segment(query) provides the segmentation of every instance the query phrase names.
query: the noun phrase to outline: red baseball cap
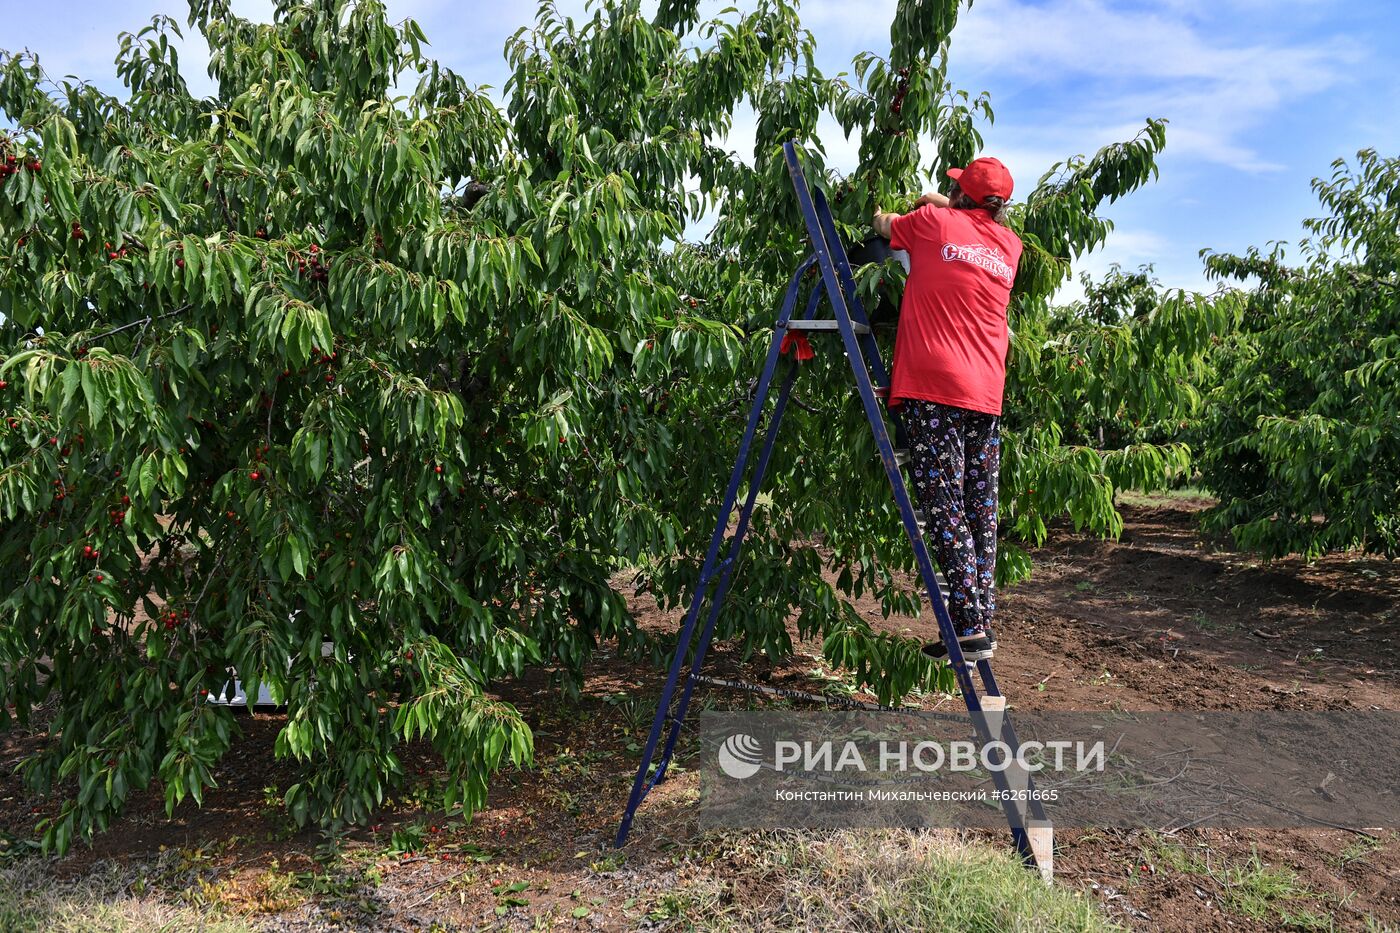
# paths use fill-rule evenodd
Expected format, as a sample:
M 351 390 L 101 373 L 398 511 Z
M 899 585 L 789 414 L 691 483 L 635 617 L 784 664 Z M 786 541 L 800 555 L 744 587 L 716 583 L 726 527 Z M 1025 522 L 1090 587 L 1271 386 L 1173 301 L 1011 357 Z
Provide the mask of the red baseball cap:
M 957 182 L 962 191 L 979 204 L 988 197 L 995 196 L 1008 201 L 1013 191 L 1013 179 L 1007 168 L 998 159 L 991 157 L 981 157 L 971 162 L 964 168 L 948 168 L 946 174 Z

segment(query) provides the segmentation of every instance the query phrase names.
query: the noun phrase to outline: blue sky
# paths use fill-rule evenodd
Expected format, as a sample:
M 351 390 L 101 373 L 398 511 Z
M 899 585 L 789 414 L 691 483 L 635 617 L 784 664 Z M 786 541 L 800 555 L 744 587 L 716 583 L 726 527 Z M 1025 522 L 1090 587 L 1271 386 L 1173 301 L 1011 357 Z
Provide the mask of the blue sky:
M 950 73 L 960 87 L 990 92 L 997 120 L 984 130 L 987 151 L 1010 165 L 1022 196 L 1054 161 L 1131 136 L 1149 115 L 1171 120 L 1159 181 L 1108 209 L 1117 229 L 1104 247 L 1079 266 L 1096 274 L 1115 261 L 1129 267 L 1151 262 L 1168 286 L 1205 287 L 1197 252 L 1204 246 L 1229 251 L 1302 236 L 1301 220 L 1318 212 L 1308 182 L 1330 172 L 1330 161 L 1369 146 L 1393 156 L 1400 148 L 1400 4 L 1393 0 L 1118 0 L 977 0 L 963 15 L 954 35 Z M 0 49 L 32 48 L 51 74 L 75 73 L 116 89 L 112 64 L 118 31 L 139 29 L 157 11 L 185 18 L 184 0 L 65 0 L 47 4 L 7 1 L 0 22 Z M 501 48 L 513 30 L 534 20 L 535 3 L 465 3 L 448 0 L 387 0 L 392 15 L 419 20 L 436 56 L 475 82 L 501 86 L 507 75 Z M 821 68 L 843 71 L 858 50 L 886 51 L 894 0 L 807 0 L 802 7 L 803 23 L 816 34 Z M 825 135 L 830 161 L 839 167 L 853 166 L 857 140 L 846 141 L 833 123 Z M 197 88 L 207 88 L 202 59 L 207 52 L 197 38 L 184 51 L 184 69 Z M 740 114 L 730 143 L 746 155 L 752 144 L 752 114 Z M 266 16 L 269 0 L 235 0 L 240 13 Z M 562 10 L 582 12 L 583 0 L 559 0 Z

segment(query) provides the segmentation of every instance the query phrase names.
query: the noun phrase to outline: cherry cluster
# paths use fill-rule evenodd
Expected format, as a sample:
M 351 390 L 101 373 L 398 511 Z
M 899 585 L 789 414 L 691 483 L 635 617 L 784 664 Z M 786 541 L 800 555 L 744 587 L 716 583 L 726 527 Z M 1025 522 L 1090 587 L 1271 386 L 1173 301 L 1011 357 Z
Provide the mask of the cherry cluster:
M 897 86 L 896 93 L 891 105 L 892 112 L 897 116 L 901 113 L 904 100 L 907 95 L 909 87 L 909 70 L 907 67 L 899 69 L 899 73 L 900 80 Z
M 22 162 L 18 156 L 11 152 L 7 152 L 0 164 L 0 186 L 12 175 L 18 174 L 21 170 L 26 169 L 35 174 L 40 174 L 42 170 L 42 162 L 37 158 Z
M 305 276 L 312 282 L 323 283 L 327 281 L 330 267 L 330 260 L 326 258 L 317 245 L 313 244 L 309 247 L 307 254 L 295 253 L 299 273 Z
M 338 351 L 332 350 L 328 354 L 318 349 L 314 349 L 310 359 L 312 363 L 326 366 L 327 370 L 323 377 L 326 384 L 333 384 L 336 378 L 333 369 L 338 359 Z M 277 377 L 279 382 L 293 376 L 293 371 L 289 368 L 283 370 Z M 305 376 L 308 369 L 304 367 L 296 371 L 296 376 Z M 271 407 L 270 398 L 264 393 L 264 407 Z
M 327 354 L 317 350 L 312 357 L 313 362 L 326 366 L 328 370 L 324 375 L 324 381 L 328 384 L 334 383 L 335 379 L 335 374 L 330 369 L 338 358 L 338 351 L 333 350 Z M 320 281 L 324 281 L 324 272 L 323 275 Z
M 252 466 L 248 474 L 249 479 L 254 482 L 260 482 L 266 477 L 267 473 L 266 465 L 264 460 L 265 456 L 271 449 L 270 445 L 265 444 L 255 448 L 252 458 Z

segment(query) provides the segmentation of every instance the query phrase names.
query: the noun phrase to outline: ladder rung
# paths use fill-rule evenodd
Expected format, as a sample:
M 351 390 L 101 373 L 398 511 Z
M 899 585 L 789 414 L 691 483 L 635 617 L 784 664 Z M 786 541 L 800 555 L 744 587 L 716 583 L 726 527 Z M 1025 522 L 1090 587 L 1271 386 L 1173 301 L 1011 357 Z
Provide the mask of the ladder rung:
M 834 319 L 802 319 L 788 321 L 788 329 L 802 331 L 837 331 L 840 323 Z M 851 322 L 854 333 L 861 335 L 870 333 L 870 329 L 867 325 Z

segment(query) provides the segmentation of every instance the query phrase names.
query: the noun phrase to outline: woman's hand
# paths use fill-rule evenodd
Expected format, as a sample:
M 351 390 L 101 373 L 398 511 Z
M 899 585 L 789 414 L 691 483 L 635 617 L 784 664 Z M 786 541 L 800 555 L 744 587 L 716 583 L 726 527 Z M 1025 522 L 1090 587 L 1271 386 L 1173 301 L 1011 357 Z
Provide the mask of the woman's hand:
M 924 193 L 915 203 L 914 210 L 930 204 L 939 208 L 944 208 L 949 206 L 949 199 L 944 195 L 934 192 Z

